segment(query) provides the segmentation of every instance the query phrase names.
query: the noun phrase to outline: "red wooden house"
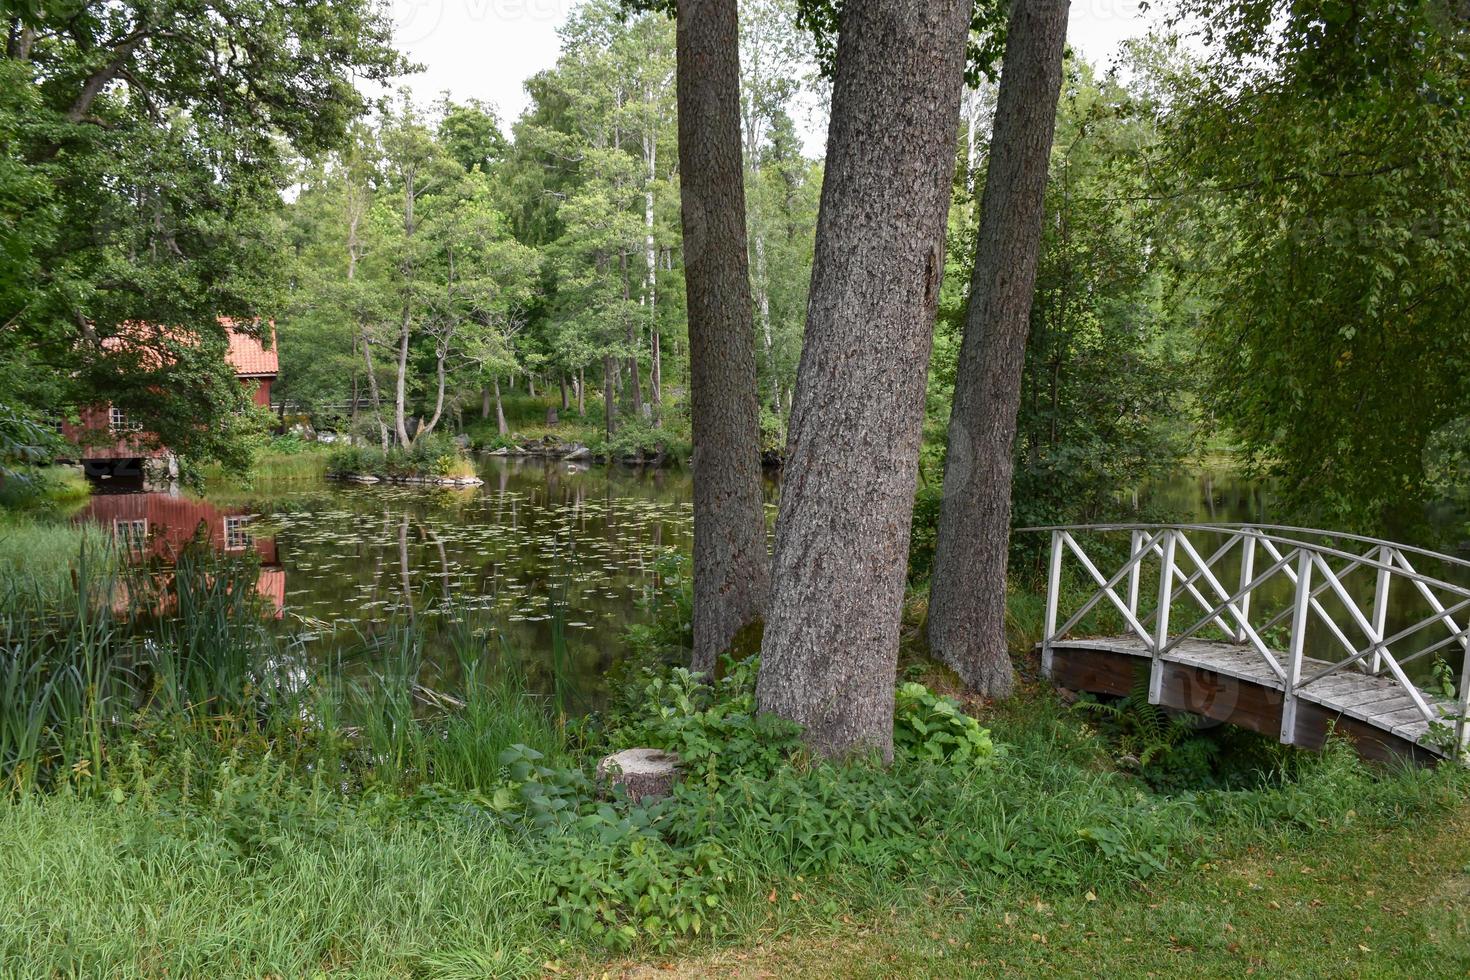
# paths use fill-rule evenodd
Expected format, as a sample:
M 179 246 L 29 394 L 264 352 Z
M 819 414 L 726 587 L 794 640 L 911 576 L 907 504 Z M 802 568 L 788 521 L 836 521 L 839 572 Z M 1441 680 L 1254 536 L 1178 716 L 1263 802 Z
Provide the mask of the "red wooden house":
M 130 420 L 124 411 L 113 405 L 100 404 L 83 407 L 78 413 L 79 423 L 64 422 L 60 425 L 63 436 L 77 448 L 77 456 L 90 474 L 122 475 L 129 471 L 124 464 L 137 460 L 136 474 L 141 475 L 142 460 L 172 458 L 168 447 L 156 445 L 143 433 L 139 424 Z M 272 386 L 280 370 L 273 323 L 270 327 L 270 345 L 268 349 L 259 339 L 236 329 L 231 320 L 220 318 L 228 332 L 229 348 L 226 358 L 242 383 L 252 388 L 254 404 L 269 408 Z

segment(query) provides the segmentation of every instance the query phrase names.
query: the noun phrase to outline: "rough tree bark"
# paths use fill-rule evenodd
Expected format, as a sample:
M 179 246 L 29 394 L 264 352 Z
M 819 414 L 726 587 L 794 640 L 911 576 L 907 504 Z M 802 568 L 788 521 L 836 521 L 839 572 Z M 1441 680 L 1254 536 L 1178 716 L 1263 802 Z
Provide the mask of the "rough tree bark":
M 949 203 L 970 11 L 970 0 L 848 0 L 841 16 L 827 151 L 805 337 L 790 424 L 772 577 L 774 585 L 765 628 L 757 696 L 761 709 L 803 724 L 810 747 L 835 758 L 870 751 L 892 758 L 892 718 L 898 640 L 932 328 L 942 277 L 945 222 Z
M 1021 381 L 1042 228 L 1044 195 L 1061 79 L 1069 0 L 1015 0 L 1011 15 L 980 220 L 971 289 L 951 417 L 927 631 L 931 649 L 976 691 L 993 697 L 1010 694 L 1013 676 L 1005 636 L 1005 596 L 1014 442 Z
M 757 383 L 746 238 L 742 148 L 740 128 L 737 0 L 680 0 L 677 16 L 677 93 L 681 202 L 690 344 L 691 411 L 693 442 L 694 545 L 693 670 L 708 672 L 739 630 L 762 617 L 769 592 L 769 575 L 759 462 Z

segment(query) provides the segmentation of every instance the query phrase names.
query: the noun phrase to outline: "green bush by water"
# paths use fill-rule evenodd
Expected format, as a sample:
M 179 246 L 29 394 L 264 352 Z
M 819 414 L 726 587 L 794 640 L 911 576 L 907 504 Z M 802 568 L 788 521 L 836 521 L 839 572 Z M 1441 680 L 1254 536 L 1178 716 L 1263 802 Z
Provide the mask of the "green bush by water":
M 418 438 L 410 447 L 393 447 L 385 452 L 380 447 L 371 445 L 345 445 L 333 448 L 327 456 L 326 471 L 337 476 L 368 475 L 392 477 L 407 476 L 468 477 L 476 474 L 473 463 L 449 435 L 432 434 Z

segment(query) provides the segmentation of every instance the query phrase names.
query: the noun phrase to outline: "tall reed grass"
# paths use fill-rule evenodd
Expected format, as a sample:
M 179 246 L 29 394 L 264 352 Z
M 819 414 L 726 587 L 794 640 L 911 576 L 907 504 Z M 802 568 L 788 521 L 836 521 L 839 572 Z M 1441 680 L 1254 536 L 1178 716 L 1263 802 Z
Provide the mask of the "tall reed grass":
M 493 780 L 498 754 L 511 744 L 526 743 L 551 756 L 563 753 L 561 734 L 540 701 L 530 695 L 503 651 L 487 647 L 484 631 L 467 622 L 446 635 L 457 664 L 455 691 L 438 691 L 422 684 L 425 635 L 411 619 L 389 620 L 345 645 L 333 665 L 316 663 L 303 646 L 270 627 L 254 585 L 258 571 L 248 559 L 215 555 L 201 543 L 185 547 L 172 566 L 119 567 L 109 550 L 83 548 L 73 568 L 70 588 L 61 592 L 35 577 L 8 579 L 0 593 L 0 782 L 13 796 L 39 788 L 101 786 L 121 750 L 135 742 L 147 751 L 187 749 L 197 759 L 218 759 L 240 751 L 274 753 L 305 772 L 336 771 L 352 782 L 411 787 L 430 781 L 471 789 Z

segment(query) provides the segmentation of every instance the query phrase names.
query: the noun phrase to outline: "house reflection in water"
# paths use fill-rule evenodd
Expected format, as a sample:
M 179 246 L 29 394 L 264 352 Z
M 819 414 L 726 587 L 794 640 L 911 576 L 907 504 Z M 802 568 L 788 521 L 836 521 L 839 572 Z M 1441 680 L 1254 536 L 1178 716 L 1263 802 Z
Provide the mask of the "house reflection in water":
M 76 518 L 79 522 L 91 522 L 110 530 L 120 549 L 136 560 L 156 558 L 168 564 L 197 533 L 216 551 L 231 556 L 254 551 L 261 563 L 256 592 L 271 604 L 276 618 L 281 618 L 284 611 L 286 575 L 278 556 L 274 537 L 257 537 L 250 528 L 256 515 L 243 508 L 220 508 L 206 501 L 164 493 L 95 494 Z

